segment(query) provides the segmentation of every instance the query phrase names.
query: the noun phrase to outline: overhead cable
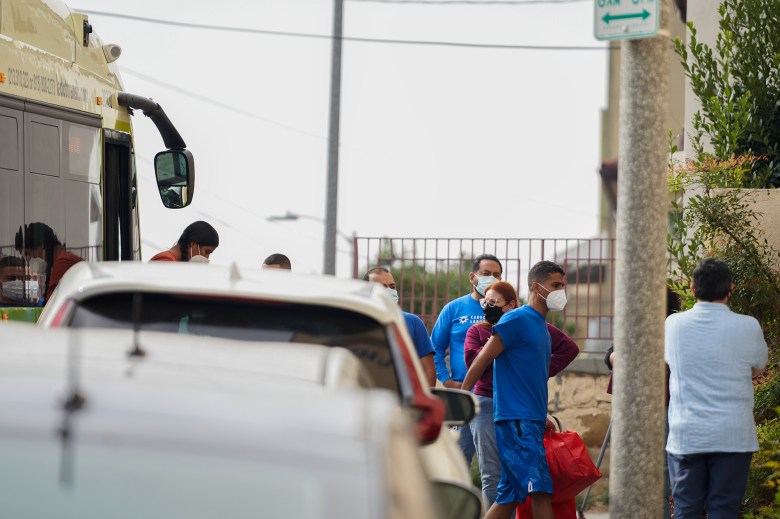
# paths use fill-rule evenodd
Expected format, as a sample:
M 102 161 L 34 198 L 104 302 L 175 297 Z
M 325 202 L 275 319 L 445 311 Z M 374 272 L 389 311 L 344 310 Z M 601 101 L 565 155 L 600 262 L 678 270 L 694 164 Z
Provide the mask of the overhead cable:
M 617 48 L 605 45 L 595 46 L 570 46 L 532 45 L 491 44 L 420 40 L 406 40 L 354 37 L 342 37 L 342 40 L 355 42 L 431 46 L 496 49 L 521 50 L 564 51 L 606 51 L 615 50 Z M 103 16 L 187 28 L 211 30 L 253 34 L 258 34 L 331 40 L 331 35 L 247 28 L 174 21 L 99 11 L 87 10 L 80 10 L 81 13 L 98 16 Z

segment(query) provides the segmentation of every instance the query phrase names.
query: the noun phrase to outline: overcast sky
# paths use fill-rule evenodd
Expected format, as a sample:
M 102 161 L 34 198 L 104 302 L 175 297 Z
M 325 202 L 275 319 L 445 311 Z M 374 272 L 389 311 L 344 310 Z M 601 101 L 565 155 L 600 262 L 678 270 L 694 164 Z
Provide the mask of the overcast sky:
M 607 51 L 479 48 L 344 41 L 338 227 L 344 234 L 366 237 L 510 237 L 586 238 L 598 232 L 600 112 L 605 103 Z M 155 189 L 151 160 L 164 145 L 152 122 L 138 113 L 134 120 L 140 179 L 141 226 L 144 259 L 172 245 L 186 225 L 201 218 L 214 224 L 222 241 L 212 258 L 213 263 L 256 266 L 271 252 L 287 252 L 298 272 L 321 272 L 324 224 L 317 220 L 269 223 L 266 217 L 292 212 L 324 219 L 331 42 L 327 39 L 186 28 L 90 14 L 91 25 L 104 42 L 119 44 L 124 51 L 118 62 L 128 92 L 153 98 L 163 106 L 196 158 L 197 182 L 192 206 L 182 210 L 164 210 Z M 383 1 L 347 0 L 344 4 L 344 37 L 537 46 L 605 47 L 593 38 L 593 1 L 531 3 L 400 3 Z M 320 35 L 331 34 L 333 3 L 328 0 L 241 0 L 172 2 L 161 0 L 80 0 L 69 2 L 73 9 L 99 11 L 182 22 Z M 350 262 L 348 241 L 338 239 L 337 274 L 346 277 Z

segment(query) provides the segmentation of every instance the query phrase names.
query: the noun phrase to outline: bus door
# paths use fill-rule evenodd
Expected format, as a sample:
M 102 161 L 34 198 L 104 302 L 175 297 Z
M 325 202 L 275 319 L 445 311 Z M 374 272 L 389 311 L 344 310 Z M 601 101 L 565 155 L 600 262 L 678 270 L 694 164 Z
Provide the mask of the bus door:
M 104 200 L 105 204 L 104 260 L 140 260 L 140 253 L 136 201 L 136 187 L 131 148 L 132 143 L 130 134 L 106 129 L 104 135 Z

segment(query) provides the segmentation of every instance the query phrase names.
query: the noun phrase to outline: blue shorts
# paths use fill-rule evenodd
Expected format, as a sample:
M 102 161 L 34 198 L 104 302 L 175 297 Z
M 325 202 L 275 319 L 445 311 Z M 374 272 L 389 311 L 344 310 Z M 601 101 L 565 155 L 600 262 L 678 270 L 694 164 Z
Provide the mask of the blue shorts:
M 528 494 L 539 492 L 552 494 L 553 487 L 546 456 L 543 440 L 545 429 L 545 421 L 517 420 L 503 420 L 495 423 L 496 442 L 501 462 L 501 477 L 499 482 L 496 503 L 503 504 L 524 502 Z

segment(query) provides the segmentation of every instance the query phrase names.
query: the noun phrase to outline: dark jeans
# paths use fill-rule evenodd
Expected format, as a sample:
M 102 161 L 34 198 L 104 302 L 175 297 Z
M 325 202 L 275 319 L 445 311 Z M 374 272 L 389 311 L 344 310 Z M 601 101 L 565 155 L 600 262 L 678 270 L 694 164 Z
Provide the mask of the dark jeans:
M 674 519 L 700 519 L 703 514 L 705 506 L 709 519 L 733 519 L 737 518 L 746 487 L 749 467 L 753 453 L 736 453 L 721 452 L 687 455 L 675 455 L 667 452 L 668 468 L 675 508 Z

